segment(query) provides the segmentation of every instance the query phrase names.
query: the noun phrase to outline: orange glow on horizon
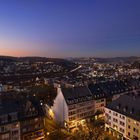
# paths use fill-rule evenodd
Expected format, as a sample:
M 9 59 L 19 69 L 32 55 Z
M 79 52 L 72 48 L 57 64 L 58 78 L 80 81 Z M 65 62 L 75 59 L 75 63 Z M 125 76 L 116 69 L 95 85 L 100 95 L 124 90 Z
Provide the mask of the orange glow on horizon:
M 9 41 L 5 40 L 0 40 L 0 55 L 7 56 L 14 56 L 18 57 L 23 56 L 37 56 L 41 55 L 42 51 L 41 51 L 39 46 L 43 44 L 39 43 L 41 44 L 34 42 L 19 41 L 7 40 Z

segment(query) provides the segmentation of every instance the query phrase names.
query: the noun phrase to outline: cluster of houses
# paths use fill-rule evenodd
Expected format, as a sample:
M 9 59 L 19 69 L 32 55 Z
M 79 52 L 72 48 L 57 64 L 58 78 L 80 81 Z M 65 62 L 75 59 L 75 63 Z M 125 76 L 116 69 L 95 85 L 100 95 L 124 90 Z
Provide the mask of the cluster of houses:
M 84 122 L 90 120 L 93 116 L 97 119 L 101 117 L 105 119 L 105 130 L 109 133 L 122 139 L 131 140 L 139 140 L 140 138 L 140 85 L 140 79 L 133 79 L 129 80 L 116 80 L 97 83 L 92 83 L 85 86 L 78 86 L 64 87 L 57 84 L 57 95 L 55 99 L 52 107 L 53 115 L 54 119 L 64 127 L 70 130 L 75 129 Z M 45 123 L 46 112 L 50 111 L 50 108 L 48 106 L 48 110 L 44 111 L 44 105 L 39 101 L 33 97 L 29 98 L 19 98 L 7 99 L 11 97 L 8 94 L 8 98 L 4 98 L 6 93 L 2 93 L 2 90 L 0 93 L 0 140 L 44 140 L 46 135 L 45 128 L 46 124 Z
M 82 86 L 66 88 L 61 86 L 57 88 L 57 96 L 55 99 L 54 104 L 52 108 L 54 112 L 55 118 L 57 122 L 61 123 L 61 125 L 70 129 L 76 128 L 83 123 L 83 121 L 87 120 L 97 114 L 101 114 L 97 117 L 102 117 L 106 120 L 105 123 L 105 130 L 109 132 L 111 134 L 118 137 L 119 138 L 131 140 L 132 139 L 136 139 L 136 140 L 140 139 L 140 134 L 139 130 L 140 126 L 140 118 L 139 120 L 140 114 L 140 97 L 139 99 L 140 80 L 138 79 L 135 81 L 119 81 L 117 80 L 104 82 L 96 84 L 90 84 L 87 86 Z M 137 112 L 135 115 L 135 111 Z M 129 114 L 128 112 L 129 109 Z M 139 116 L 134 116 L 137 115 Z
M 45 139 L 44 122 L 44 112 L 41 105 L 40 106 L 40 102 L 39 102 L 34 99 L 12 99 L 10 100 L 6 98 L 3 98 L 1 94 L 0 99 L 0 140 L 43 140 Z

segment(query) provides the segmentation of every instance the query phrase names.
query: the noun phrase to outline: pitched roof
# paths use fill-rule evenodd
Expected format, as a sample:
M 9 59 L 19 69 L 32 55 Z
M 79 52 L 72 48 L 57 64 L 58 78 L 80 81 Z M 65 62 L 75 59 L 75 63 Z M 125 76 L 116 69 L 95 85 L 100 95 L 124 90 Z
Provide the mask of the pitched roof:
M 130 81 L 128 82 L 121 81 L 117 80 L 113 80 L 115 81 L 110 81 L 94 84 L 89 84 L 88 87 L 92 94 L 94 99 L 98 99 L 110 97 L 117 94 L 123 93 L 129 91 L 133 90 L 131 89 L 132 85 L 131 83 L 131 88 L 128 84 Z
M 123 95 L 119 97 L 119 98 L 108 105 L 107 104 L 107 108 L 108 108 L 124 115 L 134 119 L 138 121 L 140 121 L 140 97 L 137 96 L 137 97 L 130 95 Z
M 60 89 L 62 90 L 62 93 L 67 103 L 68 104 L 72 104 L 86 101 L 91 99 L 92 97 L 92 95 L 87 87 L 83 86 L 78 87 L 66 88 L 64 88 Z
M 41 104 L 40 106 L 40 102 L 35 100 L 36 99 L 27 99 L 23 98 L 25 99 L 18 99 L 2 100 L 0 102 L 0 126 L 1 124 L 10 123 L 16 121 L 22 121 L 24 120 L 33 118 L 37 117 L 41 116 L 40 117 L 44 115 L 44 114 Z M 9 119 L 9 117 L 11 113 L 16 113 L 17 115 L 17 120 L 13 120 Z M 2 116 L 8 116 L 8 120 L 6 122 L 2 122 L 1 119 Z

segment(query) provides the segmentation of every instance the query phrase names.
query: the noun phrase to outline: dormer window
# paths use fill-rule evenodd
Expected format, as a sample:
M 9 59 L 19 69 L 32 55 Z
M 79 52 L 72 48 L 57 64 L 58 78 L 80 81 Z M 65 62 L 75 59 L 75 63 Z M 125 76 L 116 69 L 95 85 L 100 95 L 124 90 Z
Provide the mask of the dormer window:
M 125 113 L 128 109 L 128 106 L 125 106 L 123 110 Z
M 118 104 L 117 107 L 117 109 L 120 109 L 121 105 L 122 104 Z

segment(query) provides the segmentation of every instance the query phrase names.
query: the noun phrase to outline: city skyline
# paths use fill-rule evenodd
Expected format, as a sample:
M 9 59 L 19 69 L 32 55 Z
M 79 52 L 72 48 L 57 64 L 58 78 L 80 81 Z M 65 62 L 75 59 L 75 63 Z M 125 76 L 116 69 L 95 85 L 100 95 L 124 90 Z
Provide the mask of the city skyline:
M 139 17 L 140 11 L 139 7 L 140 1 L 124 0 L 113 1 L 109 0 L 106 2 L 102 0 L 97 1 L 93 0 L 86 1 L 82 0 L 78 2 L 73 0 L 69 1 L 60 0 L 59 2 L 56 0 L 43 0 L 39 1 L 35 0 L 27 1 L 9 0 L 4 1 L 0 1 L 0 15 L 1 19 L 0 26 L 0 55 L 21 56 L 34 56 L 57 57 L 82 57 L 89 56 L 98 57 L 135 56 L 139 56 L 140 48 L 140 19 Z

